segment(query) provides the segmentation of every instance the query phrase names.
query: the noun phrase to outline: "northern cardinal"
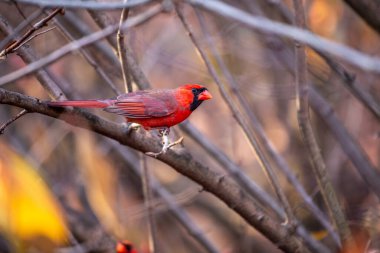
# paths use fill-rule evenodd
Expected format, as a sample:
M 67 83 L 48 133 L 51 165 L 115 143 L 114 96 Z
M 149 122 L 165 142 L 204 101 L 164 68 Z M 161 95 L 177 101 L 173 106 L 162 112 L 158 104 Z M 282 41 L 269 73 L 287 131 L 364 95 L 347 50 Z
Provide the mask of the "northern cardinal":
M 115 98 L 102 100 L 86 100 L 64 101 L 56 101 L 48 102 L 48 106 L 60 107 L 69 106 L 87 108 L 102 108 L 106 111 L 124 116 L 129 123 L 136 123 L 142 126 L 146 129 L 160 129 L 163 136 L 164 147 L 161 152 L 155 154 L 165 153 L 169 146 L 168 136 L 169 128 L 180 123 L 189 117 L 192 112 L 204 101 L 213 98 L 206 88 L 198 84 L 187 84 L 174 89 L 141 90 L 120 95 Z
M 116 246 L 116 253 L 137 253 L 136 248 L 135 250 L 133 246 L 130 242 L 126 241 L 121 241 L 123 242 L 118 242 Z

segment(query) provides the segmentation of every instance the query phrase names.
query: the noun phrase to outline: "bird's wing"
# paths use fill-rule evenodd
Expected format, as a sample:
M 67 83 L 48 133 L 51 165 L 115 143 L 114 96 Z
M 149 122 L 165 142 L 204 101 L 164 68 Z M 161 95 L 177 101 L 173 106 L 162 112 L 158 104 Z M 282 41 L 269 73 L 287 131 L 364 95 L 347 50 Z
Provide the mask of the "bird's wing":
M 175 98 L 173 90 L 150 90 L 148 91 L 139 91 L 131 93 L 128 93 L 118 96 L 113 104 L 108 107 L 104 109 L 105 111 L 118 114 L 124 116 L 128 118 L 141 118 L 162 117 L 167 116 L 175 112 L 178 106 L 178 104 Z

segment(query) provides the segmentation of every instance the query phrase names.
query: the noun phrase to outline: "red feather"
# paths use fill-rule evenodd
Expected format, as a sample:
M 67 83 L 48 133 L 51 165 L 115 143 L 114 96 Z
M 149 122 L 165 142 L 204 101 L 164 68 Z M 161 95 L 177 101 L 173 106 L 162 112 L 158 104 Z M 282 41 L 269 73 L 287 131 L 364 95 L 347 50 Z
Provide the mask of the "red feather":
M 128 122 L 135 122 L 147 129 L 154 128 L 168 128 L 181 122 L 189 116 L 195 108 L 200 105 L 202 101 L 213 98 L 204 86 L 196 84 L 191 85 L 185 85 L 175 89 L 147 90 L 140 91 L 123 94 L 114 99 L 98 100 L 59 101 L 57 102 L 48 102 L 48 105 L 60 107 L 65 106 L 70 106 L 88 108 L 102 108 L 106 111 L 124 116 Z

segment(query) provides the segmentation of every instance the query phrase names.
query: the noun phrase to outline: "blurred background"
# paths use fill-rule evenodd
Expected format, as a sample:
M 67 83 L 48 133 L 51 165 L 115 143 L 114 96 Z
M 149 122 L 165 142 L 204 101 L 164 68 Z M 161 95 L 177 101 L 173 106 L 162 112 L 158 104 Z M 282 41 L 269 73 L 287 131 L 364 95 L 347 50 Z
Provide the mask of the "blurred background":
M 30 112 L 7 127 L 0 137 L 0 252 L 114 252 L 116 241 L 129 240 L 139 252 L 149 252 L 147 216 L 141 181 L 141 154 L 93 132 L 77 128 L 56 119 Z M 191 5 L 183 4 L 183 13 L 193 32 L 210 57 L 223 83 L 228 82 L 210 49 L 216 50 L 235 80 L 239 91 L 262 126 L 266 135 L 279 155 L 284 159 L 308 194 L 328 218 L 328 214 L 313 174 L 310 161 L 299 131 L 295 98 L 294 59 L 294 41 L 255 31 L 232 20 L 199 9 L 196 14 Z M 188 120 L 200 133 L 203 139 L 214 146 L 254 182 L 275 199 L 275 195 L 248 142 L 175 12 L 171 10 L 125 32 L 130 51 L 153 88 L 174 88 L 186 83 L 198 83 L 207 86 L 214 98 L 204 103 Z M 280 252 L 277 248 L 217 198 L 206 192 L 198 185 L 163 163 L 146 157 L 147 167 L 157 187 L 169 194 L 171 199 L 215 246 L 219 252 Z M 312 123 L 329 175 L 354 235 L 368 250 L 376 248 L 376 234 L 379 228 L 378 200 L 365 183 L 324 122 L 310 110 Z M 117 56 L 109 42 L 117 36 L 113 35 L 110 40 L 105 39 L 66 56 L 45 68 L 54 83 L 61 88 L 69 99 L 85 99 L 108 98 L 116 95 L 109 83 L 123 91 L 123 82 Z M 333 108 L 344 127 L 360 145 L 370 162 L 378 169 L 380 153 L 380 120 L 345 87 L 345 82 L 314 50 L 306 49 L 310 83 Z M 121 10 L 95 11 L 67 9 L 64 14 L 57 14 L 41 31 L 54 28 L 39 35 L 0 61 L 0 76 L 4 75 L 29 64 L 25 59 L 29 52 L 33 55 L 33 61 L 51 53 L 72 41 L 99 30 L 99 19 L 107 25 L 118 24 Z M 344 2 L 336 0 L 304 0 L 308 25 L 313 33 L 377 57 L 380 52 L 380 35 L 373 29 Z M 173 215 L 167 203 L 160 194 L 154 193 L 152 202 L 156 224 L 158 246 L 161 252 L 207 252 Z M 284 175 L 274 165 L 281 184 L 297 217 L 313 238 L 335 253 L 337 248 L 332 237 L 309 210 Z M 32 14 L 37 16 L 22 30 L 22 34 L 53 10 L 15 2 L 0 2 L 0 42 L 9 35 L 3 24 L 13 30 Z M 223 1 L 256 16 L 262 16 L 280 22 L 288 23 L 293 14 L 292 1 Z M 170 139 L 185 136 L 184 145 L 197 160 L 224 175 L 234 177 L 217 158 L 205 149 L 180 126 L 173 128 Z M 33 74 L 0 87 L 44 100 L 54 99 Z M 379 101 L 379 76 L 344 64 L 346 70 L 354 76 L 356 85 Z M 0 124 L 5 123 L 22 110 L 14 106 L 0 105 Z M 98 110 L 89 110 L 97 115 L 122 124 L 123 118 Z M 130 9 L 129 17 L 137 16 L 156 3 Z M 229 98 L 237 104 L 241 102 L 232 88 L 228 88 Z M 250 116 L 239 106 L 247 122 L 251 123 Z M 90 64 L 83 54 L 88 54 L 95 64 Z M 111 80 L 106 82 L 99 69 Z M 275 216 L 270 208 L 267 212 Z

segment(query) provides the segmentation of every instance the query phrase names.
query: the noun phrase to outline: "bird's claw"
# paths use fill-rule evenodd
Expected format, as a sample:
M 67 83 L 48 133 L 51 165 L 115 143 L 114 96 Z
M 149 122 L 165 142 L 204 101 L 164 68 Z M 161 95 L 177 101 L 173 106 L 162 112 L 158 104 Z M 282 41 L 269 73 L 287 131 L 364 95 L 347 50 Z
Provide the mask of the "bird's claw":
M 135 131 L 139 129 L 140 127 L 141 129 L 141 125 L 140 125 L 136 123 L 132 123 L 134 122 L 130 123 L 129 122 L 127 123 L 123 123 L 123 125 L 125 125 L 127 129 L 126 131 L 128 135 L 129 133 L 130 135 L 131 131 Z
M 170 144 L 166 134 L 165 136 L 164 134 L 163 139 L 163 144 L 164 144 L 160 152 L 154 153 L 156 152 L 146 152 L 145 154 L 152 157 L 157 158 L 159 155 L 164 154 L 172 147 L 179 144 L 183 142 L 184 137 L 180 137 L 177 141 L 171 143 Z M 166 139 L 165 137 L 166 135 Z

